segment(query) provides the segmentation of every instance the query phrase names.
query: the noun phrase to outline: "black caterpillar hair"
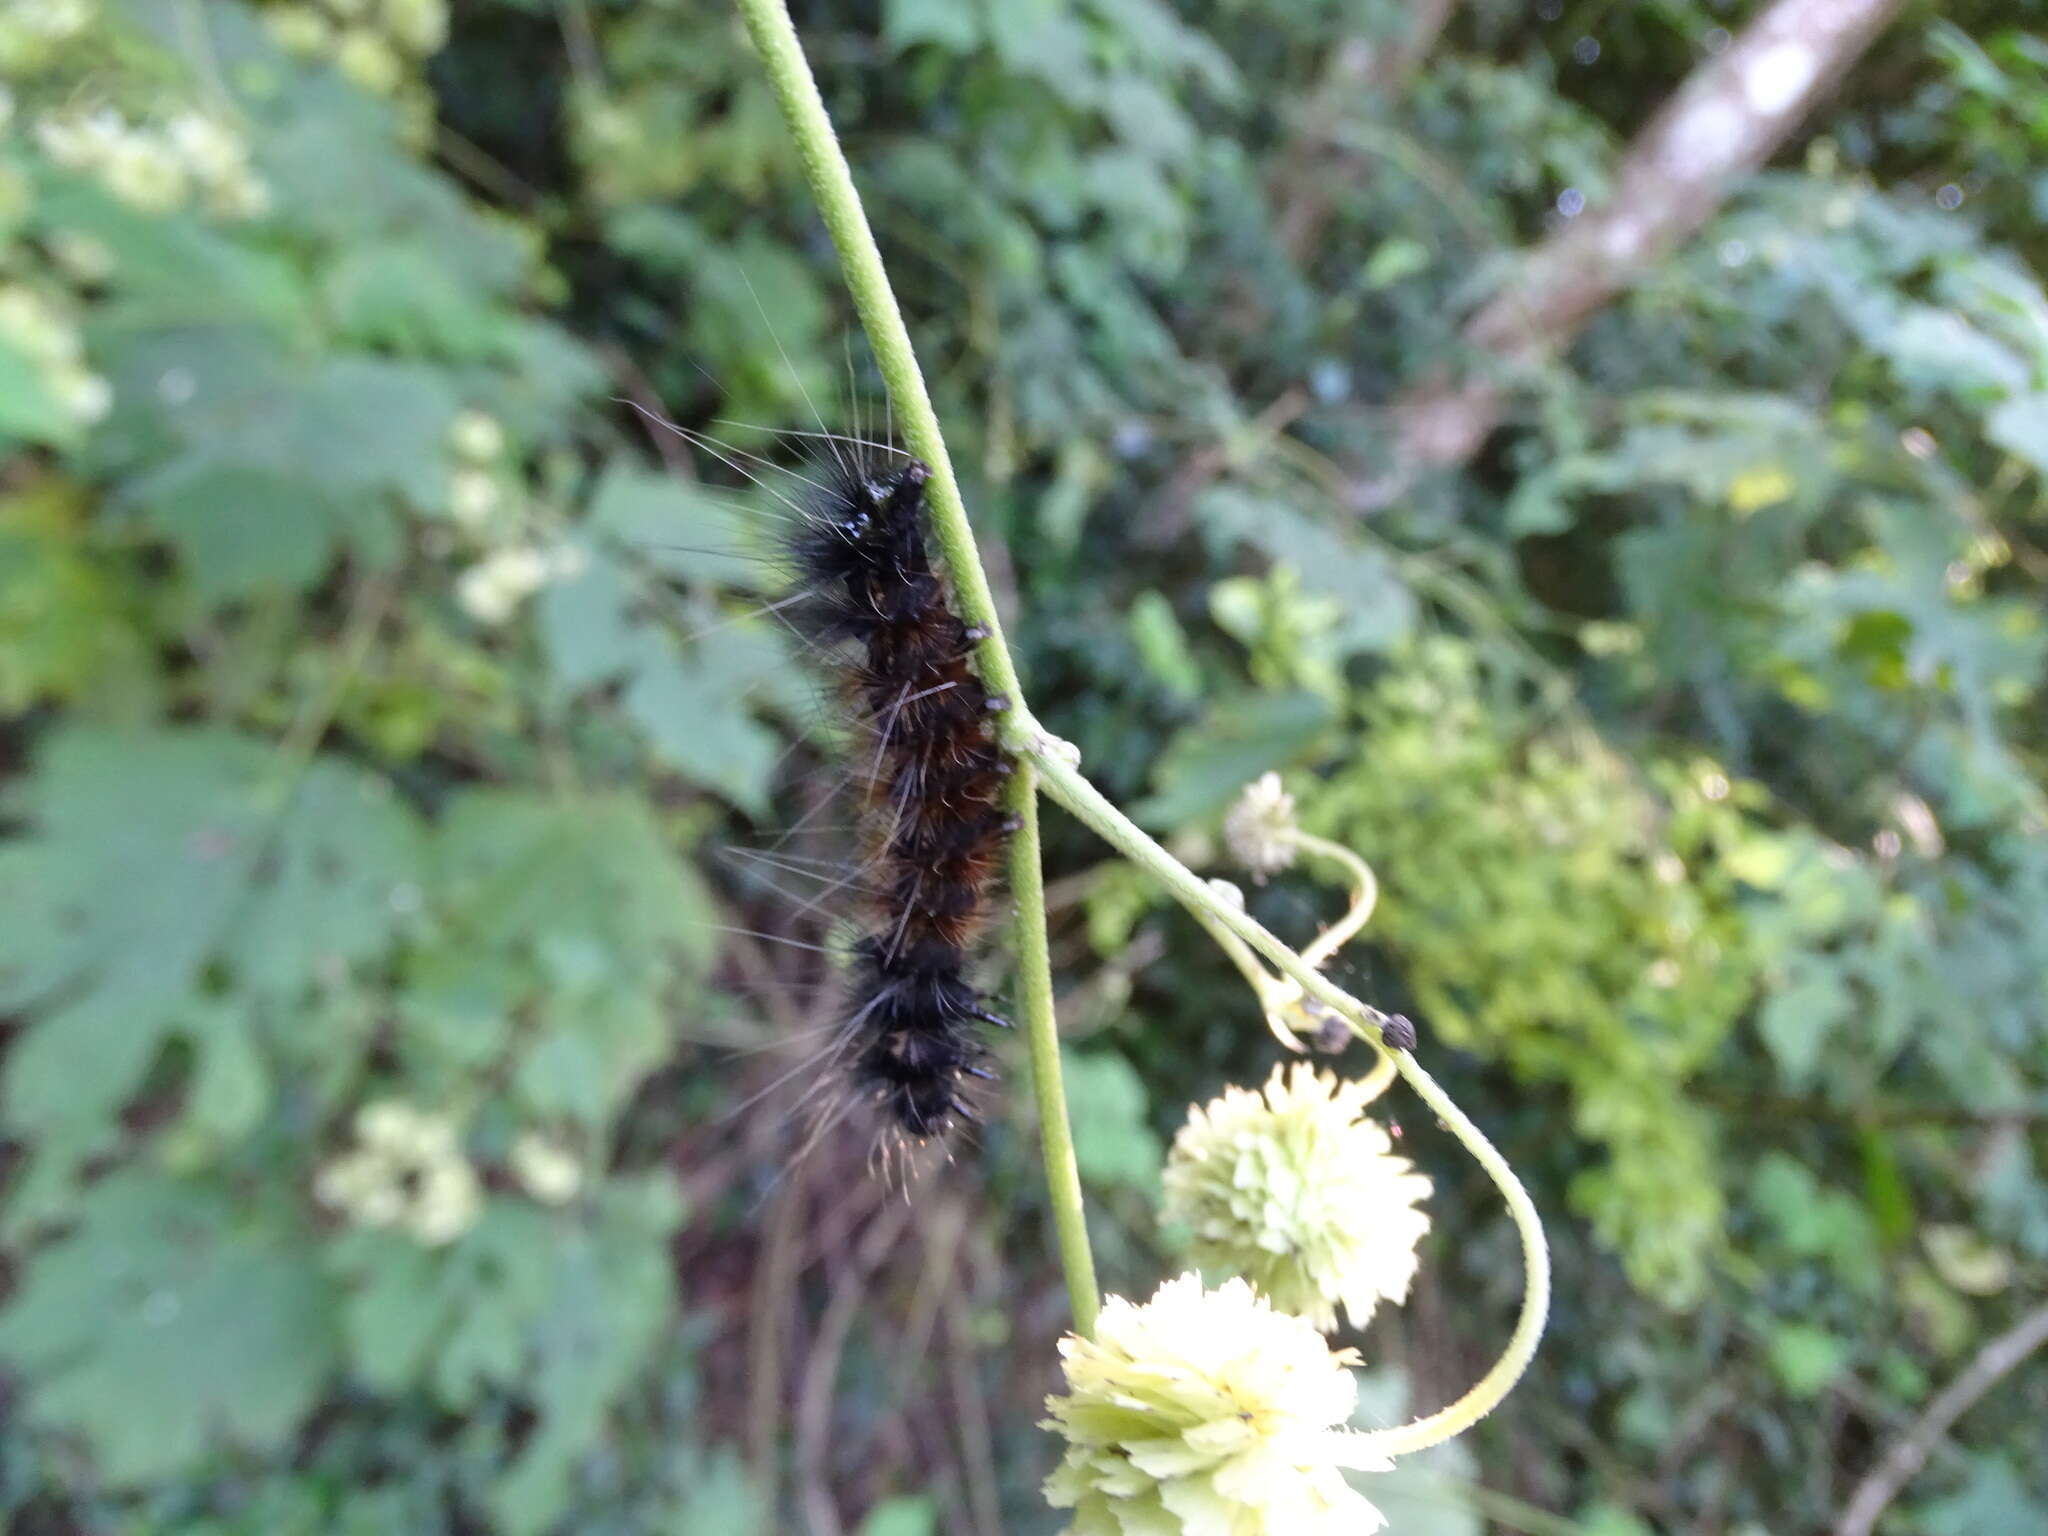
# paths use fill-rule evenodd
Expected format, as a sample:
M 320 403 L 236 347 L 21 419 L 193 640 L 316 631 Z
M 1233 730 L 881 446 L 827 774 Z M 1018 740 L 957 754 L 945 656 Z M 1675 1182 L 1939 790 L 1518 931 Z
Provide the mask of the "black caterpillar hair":
M 1013 822 L 1001 803 L 1011 767 L 988 724 L 1007 702 L 989 692 L 969 663 L 981 634 L 959 620 L 929 556 L 924 464 L 906 460 L 891 467 L 857 457 L 839 464 L 820 484 L 791 541 L 790 558 L 807 594 L 792 612 L 793 623 L 839 665 L 846 702 L 866 731 L 851 766 L 859 799 L 867 930 L 857 944 L 844 1053 L 857 1090 L 876 1102 L 889 1125 L 916 1143 L 944 1136 L 957 1119 L 975 1120 L 965 1079 L 990 1079 L 977 1023 L 1007 1026 L 968 977 L 987 914 L 990 892 Z

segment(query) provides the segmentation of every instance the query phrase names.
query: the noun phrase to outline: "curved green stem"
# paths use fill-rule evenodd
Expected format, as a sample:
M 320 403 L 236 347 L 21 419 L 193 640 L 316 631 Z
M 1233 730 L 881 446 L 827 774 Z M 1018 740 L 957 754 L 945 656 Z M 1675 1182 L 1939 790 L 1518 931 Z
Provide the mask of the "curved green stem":
M 1375 909 L 1378 895 L 1378 881 L 1370 866 L 1352 850 L 1330 840 L 1295 829 L 1288 836 L 1302 851 L 1341 863 L 1353 877 L 1353 894 L 1350 908 L 1344 916 L 1301 951 L 1302 959 L 1319 968 L 1366 925 Z
M 933 538 L 963 620 L 983 631 L 976 658 L 983 681 L 1022 715 L 1022 694 L 933 407 L 857 191 L 783 0 L 736 0 L 780 105 L 882 376 L 903 438 L 931 472 L 926 487 Z M 1016 902 L 1020 1004 L 1032 1064 L 1044 1162 L 1060 1257 L 1078 1332 L 1091 1333 L 1099 1302 L 1061 1075 L 1047 942 L 1035 801 L 1035 774 L 1020 762 L 1011 803 L 1020 825 L 1009 849 L 1008 874 Z
M 1382 1035 L 1388 1016 L 1342 991 L 1256 921 L 1191 872 L 1104 797 L 1079 771 L 1068 749 L 1033 726 L 1014 740 L 1015 750 L 1037 763 L 1046 792 L 1132 862 L 1150 872 L 1208 927 L 1226 929 L 1351 1023 L 1355 1033 L 1386 1051 L 1396 1071 L 1433 1110 L 1501 1192 L 1520 1239 L 1525 1271 L 1523 1302 L 1506 1349 L 1475 1386 L 1444 1410 L 1370 1437 L 1372 1450 L 1385 1455 L 1406 1454 L 1454 1437 L 1496 1407 L 1526 1369 L 1545 1329 L 1550 1297 L 1550 1263 L 1540 1219 L 1523 1185 L 1500 1153 L 1409 1052 L 1387 1046 Z
M 1547 1323 L 1551 1281 L 1549 1255 L 1538 1212 L 1508 1162 L 1409 1052 L 1391 1052 L 1395 1068 L 1486 1172 L 1503 1196 L 1520 1239 L 1525 1271 L 1524 1296 L 1514 1329 L 1503 1352 L 1475 1385 L 1445 1409 L 1392 1429 L 1367 1434 L 1368 1450 L 1390 1457 L 1409 1454 L 1453 1438 L 1489 1414 L 1514 1386 L 1533 1358 Z

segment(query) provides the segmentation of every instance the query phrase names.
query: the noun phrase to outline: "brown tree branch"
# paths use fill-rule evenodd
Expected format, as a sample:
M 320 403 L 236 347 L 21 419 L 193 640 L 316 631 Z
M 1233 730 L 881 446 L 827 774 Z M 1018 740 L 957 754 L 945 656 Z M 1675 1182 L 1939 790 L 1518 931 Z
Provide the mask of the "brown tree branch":
M 1834 1536 L 1868 1536 L 1892 1500 L 1921 1469 L 1930 1453 L 1958 1418 L 2006 1375 L 2048 1342 L 2048 1303 L 2025 1314 L 2017 1324 L 1985 1345 L 1958 1377 L 1933 1398 L 1918 1418 L 1859 1483 L 1834 1529 Z
M 1489 359 L 1483 375 L 1419 388 L 1394 404 L 1396 446 L 1389 474 L 1360 492 L 1361 506 L 1380 506 L 1400 495 L 1422 471 L 1459 464 L 1476 452 L 1503 414 L 1506 379 L 1556 356 L 1576 337 L 1590 318 L 1716 213 L 1734 182 L 1761 166 L 1859 57 L 1900 7 L 1903 0 L 1776 0 L 1719 56 L 1700 66 L 1643 131 L 1624 156 L 1608 203 L 1581 215 L 1523 257 L 1516 275 L 1465 325 L 1465 340 Z

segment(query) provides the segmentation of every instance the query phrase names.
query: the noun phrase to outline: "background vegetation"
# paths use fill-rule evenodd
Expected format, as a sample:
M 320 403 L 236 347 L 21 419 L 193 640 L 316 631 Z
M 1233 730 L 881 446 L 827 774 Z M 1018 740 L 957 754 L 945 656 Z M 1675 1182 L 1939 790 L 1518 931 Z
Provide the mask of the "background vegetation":
M 24 1533 L 1047 1531 L 1039 1411 L 1064 1315 L 1017 1060 L 978 1145 L 892 1201 L 852 1130 L 807 1142 L 798 1104 L 831 1002 L 831 749 L 754 557 L 775 506 L 732 471 L 744 452 L 798 465 L 783 429 L 884 428 L 877 392 L 780 122 L 733 14 L 706 1 L 398 0 L 10 0 L 0 22 L 0 667 L 0 1513 Z M 1381 1480 L 1401 1536 L 1818 1531 L 1983 1344 L 2035 1313 L 2048 1286 L 2048 717 L 2042 693 L 2048 563 L 2048 19 L 2037 2 L 1904 6 L 1760 173 L 1713 192 L 1692 233 L 1614 286 L 1561 357 L 1495 346 L 1463 322 L 1628 181 L 1629 143 L 1760 7 L 1366 0 L 886 0 L 794 7 L 918 336 L 1040 713 L 1120 802 L 1200 864 L 1231 793 L 1268 767 L 1286 771 L 1309 821 L 1372 859 L 1385 891 L 1351 987 L 1421 1022 L 1424 1057 L 1529 1179 L 1560 1251 L 1553 1334 L 1523 1390 L 1475 1436 Z M 1192 1098 L 1262 1076 L 1275 1051 L 1228 966 L 1193 925 L 1055 814 L 1050 869 L 1080 1151 L 1108 1288 L 1143 1293 L 1175 1262 L 1151 1215 L 1161 1148 Z M 1439 1188 L 1418 1293 L 1365 1338 L 1371 1423 L 1460 1392 L 1506 1335 L 1518 1278 L 1511 1233 L 1479 1174 L 1411 1110 L 1404 1140 Z M 2048 1375 L 2035 1360 L 1964 1412 L 1884 1518 L 1898 1536 L 2048 1530 Z M 1418 452 L 1419 404 L 1476 378 L 1499 395 L 1468 451 Z M 1284 933 L 1314 931 L 1313 887 L 1283 876 L 1252 899 Z M 724 463 L 645 417 L 717 435 Z

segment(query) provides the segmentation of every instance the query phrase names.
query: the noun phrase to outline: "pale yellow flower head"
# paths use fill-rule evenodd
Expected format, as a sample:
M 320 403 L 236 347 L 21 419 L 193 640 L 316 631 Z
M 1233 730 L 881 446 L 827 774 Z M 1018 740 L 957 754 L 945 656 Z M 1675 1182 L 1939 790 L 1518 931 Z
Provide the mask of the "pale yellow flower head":
M 1429 1217 L 1416 1205 L 1432 1191 L 1430 1181 L 1394 1151 L 1386 1128 L 1363 1113 L 1372 1089 L 1301 1062 L 1275 1069 L 1262 1091 L 1234 1088 L 1193 1110 L 1176 1139 L 1164 1173 L 1164 1218 L 1194 1232 L 1193 1258 L 1206 1272 L 1242 1275 L 1276 1306 L 1329 1331 L 1341 1306 L 1352 1326 L 1363 1327 L 1381 1300 L 1403 1301 L 1417 1266 L 1416 1245 L 1429 1228 Z
M 1298 850 L 1292 836 L 1296 826 L 1294 797 L 1284 790 L 1279 775 L 1270 771 L 1246 786 L 1226 814 L 1222 829 L 1226 846 L 1239 864 L 1260 880 L 1292 865 Z
M 573 1199 L 583 1184 L 583 1170 L 575 1156 L 557 1143 L 536 1133 L 529 1132 L 521 1135 L 512 1146 L 509 1161 L 516 1178 L 528 1194 L 544 1204 L 559 1205 Z
M 1355 1408 L 1354 1351 L 1333 1351 L 1309 1323 L 1274 1309 L 1240 1279 L 1211 1292 L 1191 1273 L 1166 1283 L 1142 1306 L 1112 1296 L 1102 1309 L 1093 1339 L 1069 1336 L 1059 1343 L 1068 1393 L 1048 1399 L 1048 1427 L 1064 1437 L 1068 1449 L 1044 1490 L 1053 1507 L 1073 1510 L 1070 1536 L 1367 1536 L 1386 1524 L 1378 1510 L 1346 1482 L 1341 1469 L 1385 1471 L 1391 1464 L 1364 1449 L 1364 1437 L 1343 1427 Z

